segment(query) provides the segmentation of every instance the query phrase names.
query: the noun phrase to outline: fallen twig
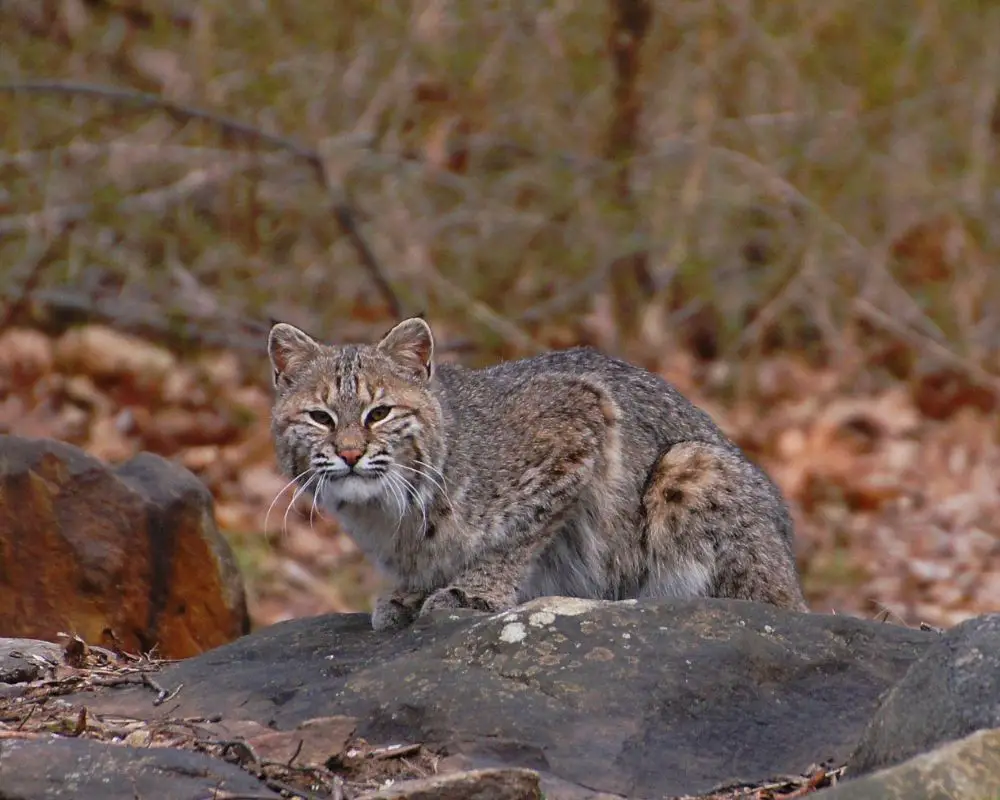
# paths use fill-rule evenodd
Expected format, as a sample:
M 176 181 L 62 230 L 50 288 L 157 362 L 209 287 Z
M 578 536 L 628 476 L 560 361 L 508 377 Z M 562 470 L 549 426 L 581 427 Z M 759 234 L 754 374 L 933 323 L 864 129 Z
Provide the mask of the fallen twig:
M 420 752 L 422 744 L 410 744 L 408 745 L 391 745 L 373 750 L 367 754 L 369 759 L 376 760 L 400 758 Z
M 22 283 L 21 289 L 14 301 L 9 304 L 0 315 L 0 331 L 15 320 L 27 305 L 30 295 L 40 284 L 43 275 L 47 266 L 52 263 L 51 256 L 56 245 L 62 238 L 66 231 L 66 224 L 61 224 L 49 235 L 44 237 L 43 242 L 35 244 L 27 259 L 26 275 Z
M 299 739 L 295 750 L 293 753 L 285 763 L 285 766 L 292 767 L 294 761 L 300 754 L 303 748 L 304 743 L 304 739 Z
M 177 696 L 183 687 L 184 683 L 180 683 L 173 691 L 164 688 L 151 678 L 148 673 L 143 671 L 141 680 L 143 684 L 157 692 L 157 696 L 153 701 L 153 706 L 158 706 L 167 701 Z
M 33 705 L 29 708 L 28 712 L 15 728 L 15 732 L 21 731 L 31 718 L 39 706 L 37 705 Z
M 200 747 L 220 747 L 224 756 L 228 751 L 233 751 L 242 766 L 249 764 L 260 764 L 261 762 L 254 748 L 246 741 L 242 739 L 225 740 L 209 739 L 195 739 L 194 744 Z

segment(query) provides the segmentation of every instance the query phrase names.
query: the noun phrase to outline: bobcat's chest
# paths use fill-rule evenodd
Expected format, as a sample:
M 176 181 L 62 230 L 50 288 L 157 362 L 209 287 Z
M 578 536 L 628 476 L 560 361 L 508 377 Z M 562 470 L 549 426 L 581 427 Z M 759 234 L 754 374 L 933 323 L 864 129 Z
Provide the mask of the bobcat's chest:
M 401 586 L 411 590 L 430 590 L 444 586 L 465 566 L 469 555 L 456 533 L 456 524 L 452 518 L 437 519 L 418 510 L 410 510 L 401 517 L 397 511 L 372 504 L 360 505 L 341 503 L 330 507 L 345 533 L 357 544 L 368 560 L 390 576 Z

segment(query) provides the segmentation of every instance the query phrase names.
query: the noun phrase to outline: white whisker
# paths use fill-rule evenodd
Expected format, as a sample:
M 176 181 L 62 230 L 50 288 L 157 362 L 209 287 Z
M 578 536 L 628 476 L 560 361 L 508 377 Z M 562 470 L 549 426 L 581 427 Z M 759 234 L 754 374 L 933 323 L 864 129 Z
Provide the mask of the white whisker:
M 314 532 L 314 518 L 317 508 L 317 499 L 322 493 L 327 476 L 320 471 L 318 484 L 316 490 L 312 493 L 312 498 L 309 517 L 310 530 Z
M 268 535 L 268 526 L 269 516 L 279 498 L 292 486 L 300 479 L 313 470 L 313 468 L 309 467 L 298 475 L 291 479 L 275 496 L 270 504 L 265 516 L 264 527 L 265 538 L 267 539 Z
M 289 504 L 283 516 L 282 534 L 287 535 L 287 518 L 289 513 L 294 506 L 298 498 L 307 491 L 310 484 L 321 474 L 314 471 L 307 481 L 295 491 Z
M 398 532 L 403 520 L 406 508 L 406 502 L 405 497 L 398 485 L 398 477 L 393 472 L 389 471 L 385 473 L 386 484 L 392 493 L 394 501 L 396 502 L 398 509 L 398 518 L 395 530 Z
M 454 507 L 444 484 L 444 477 L 442 476 L 440 481 L 431 474 L 422 470 L 397 463 L 395 466 L 411 471 L 424 478 L 434 485 L 439 491 L 453 513 Z M 432 469 L 440 475 L 440 471 L 422 461 L 414 460 L 416 464 L 426 467 L 428 469 Z
M 443 483 L 445 481 L 445 477 L 443 473 L 440 469 L 433 465 L 427 462 L 425 462 L 419 459 L 414 459 L 414 463 L 415 463 L 430 470 L 438 476 Z
M 422 518 L 422 534 L 426 534 L 427 524 L 427 515 L 425 501 L 418 491 L 408 479 L 397 472 L 395 476 L 402 484 L 404 488 L 415 500 L 420 510 Z

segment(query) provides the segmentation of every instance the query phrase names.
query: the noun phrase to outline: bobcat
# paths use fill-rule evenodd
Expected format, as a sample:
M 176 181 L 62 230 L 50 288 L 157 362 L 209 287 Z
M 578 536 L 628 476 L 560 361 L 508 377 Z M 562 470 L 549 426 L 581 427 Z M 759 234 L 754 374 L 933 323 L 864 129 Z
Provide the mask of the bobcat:
M 433 609 L 463 607 L 497 612 L 536 597 L 557 595 L 612 600 L 649 596 L 738 598 L 806 611 L 793 554 L 793 526 L 778 488 L 710 419 L 659 376 L 589 348 L 573 348 L 476 370 L 434 362 L 433 332 L 422 318 L 397 323 L 377 344 L 324 345 L 289 323 L 275 323 L 267 340 L 275 388 L 272 431 L 280 467 L 336 518 L 370 560 L 392 579 L 391 591 L 376 600 L 371 622 L 375 630 L 398 629 Z

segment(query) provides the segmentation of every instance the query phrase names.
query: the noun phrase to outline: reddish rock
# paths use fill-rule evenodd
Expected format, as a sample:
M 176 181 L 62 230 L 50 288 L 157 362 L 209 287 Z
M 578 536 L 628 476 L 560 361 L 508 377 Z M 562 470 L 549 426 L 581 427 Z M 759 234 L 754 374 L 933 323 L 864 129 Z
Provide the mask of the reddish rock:
M 231 641 L 250 629 L 243 584 L 231 550 L 215 526 L 211 493 L 196 477 L 181 466 L 146 452 L 113 469 L 74 446 L 53 440 L 0 436 L 0 636 L 52 639 L 60 632 L 76 634 L 89 643 L 120 646 L 130 652 L 147 652 L 155 646 L 160 657 L 183 658 Z

